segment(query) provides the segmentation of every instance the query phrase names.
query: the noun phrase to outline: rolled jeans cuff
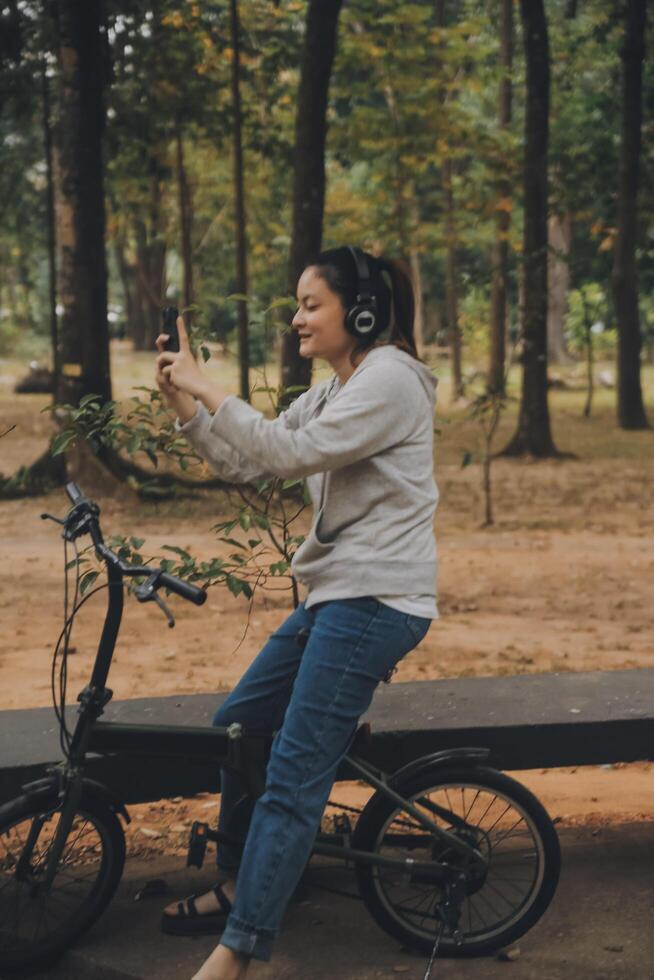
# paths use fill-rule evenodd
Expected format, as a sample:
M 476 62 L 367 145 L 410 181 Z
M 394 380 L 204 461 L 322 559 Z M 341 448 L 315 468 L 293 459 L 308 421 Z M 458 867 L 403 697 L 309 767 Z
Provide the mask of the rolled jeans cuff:
M 238 953 L 266 962 L 271 959 L 273 944 L 276 934 L 268 930 L 253 931 L 252 927 L 238 919 L 233 914 L 228 917 L 226 926 L 220 938 L 220 944 L 229 948 Z

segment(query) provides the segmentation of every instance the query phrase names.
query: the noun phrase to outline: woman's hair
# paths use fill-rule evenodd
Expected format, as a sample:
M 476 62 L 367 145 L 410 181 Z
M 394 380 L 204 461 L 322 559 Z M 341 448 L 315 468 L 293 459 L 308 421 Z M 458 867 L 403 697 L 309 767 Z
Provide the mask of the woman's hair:
M 365 257 L 370 274 L 370 286 L 377 299 L 377 318 L 384 325 L 372 343 L 363 338 L 358 338 L 350 356 L 352 365 L 357 354 L 373 348 L 392 344 L 408 353 L 416 359 L 422 361 L 417 352 L 414 334 L 415 304 L 414 291 L 410 270 L 402 260 L 388 258 L 384 256 L 376 257 L 365 251 Z M 327 284 L 332 291 L 339 295 L 346 310 L 356 303 L 358 277 L 355 260 L 347 247 L 340 247 L 321 252 L 314 261 L 308 263 Z

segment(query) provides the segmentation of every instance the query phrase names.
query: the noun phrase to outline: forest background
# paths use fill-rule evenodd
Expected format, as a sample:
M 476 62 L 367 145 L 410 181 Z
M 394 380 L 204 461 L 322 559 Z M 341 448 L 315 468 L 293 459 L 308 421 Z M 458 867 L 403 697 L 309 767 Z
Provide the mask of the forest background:
M 294 480 L 234 488 L 215 478 L 176 435 L 153 386 L 152 346 L 166 302 L 188 309 L 198 354 L 218 384 L 274 416 L 296 392 L 326 375 L 327 365 L 303 363 L 288 325 L 297 277 L 313 250 L 348 242 L 405 260 L 417 285 L 417 349 L 440 379 L 436 442 L 441 620 L 401 669 L 397 679 L 649 666 L 654 564 L 642 540 L 652 529 L 653 438 L 646 407 L 654 392 L 653 73 L 644 0 L 392 3 L 243 0 L 220 3 L 108 0 L 104 5 L 65 0 L 14 0 L 0 4 L 2 51 L 0 282 L 0 441 L 3 551 L 13 578 L 3 586 L 3 708 L 47 703 L 47 668 L 60 594 L 59 543 L 38 522 L 43 494 L 73 476 L 102 503 L 103 519 L 125 557 L 143 557 L 216 590 L 201 612 L 180 609 L 179 641 L 155 639 L 148 607 L 131 610 L 112 678 L 117 696 L 229 688 L 299 594 L 288 565 L 310 522 L 305 489 Z M 90 605 L 69 673 L 75 693 L 86 677 L 98 629 Z M 639 769 L 632 804 L 612 808 L 633 814 L 645 805 Z M 99 570 L 88 552 L 79 565 L 87 591 Z M 31 615 L 31 585 L 37 580 L 42 618 Z M 206 656 L 207 628 L 219 638 L 211 659 Z M 29 360 L 47 369 L 25 379 Z M 66 507 L 60 488 L 51 507 Z

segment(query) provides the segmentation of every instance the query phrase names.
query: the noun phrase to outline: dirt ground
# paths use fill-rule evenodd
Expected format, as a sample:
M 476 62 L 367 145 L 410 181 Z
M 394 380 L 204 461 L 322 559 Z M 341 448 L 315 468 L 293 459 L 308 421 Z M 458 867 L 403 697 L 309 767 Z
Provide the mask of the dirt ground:
M 654 432 L 620 433 L 614 426 L 613 392 L 601 392 L 592 419 L 580 419 L 583 392 L 576 391 L 552 393 L 553 430 L 559 448 L 578 453 L 577 459 L 540 462 L 498 460 L 492 464 L 497 522 L 492 529 L 480 529 L 479 467 L 461 467 L 463 450 L 474 447 L 475 430 L 462 405 L 449 406 L 447 384 L 443 383 L 436 453 L 436 475 L 441 495 L 435 526 L 439 548 L 439 620 L 401 665 L 393 681 L 554 671 L 609 670 L 653 666 L 654 572 L 652 487 L 654 475 Z M 278 579 L 256 593 L 251 605 L 222 588 L 214 588 L 201 609 L 172 598 L 177 627 L 170 631 L 156 607 L 128 601 L 110 680 L 116 698 L 230 690 L 267 637 L 293 609 L 287 581 Z M 63 544 L 55 525 L 39 520 L 43 510 L 62 516 L 68 503 L 62 490 L 43 498 L 0 502 L 0 709 L 50 705 L 50 667 L 53 645 L 62 623 Z M 226 495 L 216 491 L 189 498 L 143 504 L 124 486 L 92 487 L 106 533 L 145 537 L 144 554 L 163 556 L 162 544 L 178 545 L 203 558 L 227 554 L 210 527 L 233 513 Z M 519 773 L 564 824 L 653 819 L 654 775 L 648 762 L 621 766 Z M 0 359 L 0 432 L 12 424 L 17 427 L 0 441 L 0 471 L 7 475 L 35 458 L 44 447 L 49 425 L 46 395 L 14 396 L 11 388 L 21 365 Z M 142 849 L 177 851 L 191 816 L 213 820 L 215 801 L 200 797 L 135 807 L 134 838 Z M 102 592 L 83 607 L 74 636 L 68 683 L 71 702 L 88 679 L 105 601 Z M 117 396 L 126 397 L 132 385 L 150 383 L 150 358 L 116 345 L 113 352 Z M 295 534 L 307 532 L 309 510 L 301 514 Z M 511 408 L 496 444 L 511 433 Z

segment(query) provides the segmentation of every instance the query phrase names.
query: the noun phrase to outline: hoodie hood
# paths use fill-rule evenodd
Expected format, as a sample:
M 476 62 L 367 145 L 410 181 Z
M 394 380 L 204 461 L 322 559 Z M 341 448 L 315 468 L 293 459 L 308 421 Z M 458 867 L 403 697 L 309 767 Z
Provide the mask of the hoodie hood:
M 393 344 L 389 344 L 374 348 L 368 352 L 366 356 L 353 373 L 352 377 L 370 367 L 373 362 L 383 359 L 390 359 L 411 369 L 433 406 L 436 401 L 436 391 L 438 384 L 438 379 L 427 365 Z M 332 396 L 344 386 L 339 377 L 335 373 L 330 384 L 328 397 Z

